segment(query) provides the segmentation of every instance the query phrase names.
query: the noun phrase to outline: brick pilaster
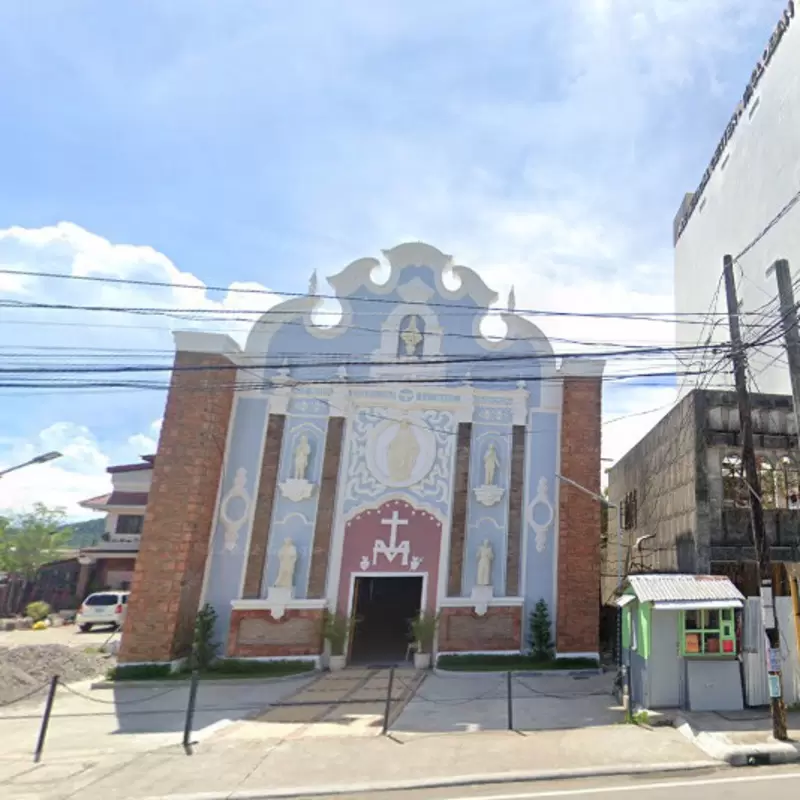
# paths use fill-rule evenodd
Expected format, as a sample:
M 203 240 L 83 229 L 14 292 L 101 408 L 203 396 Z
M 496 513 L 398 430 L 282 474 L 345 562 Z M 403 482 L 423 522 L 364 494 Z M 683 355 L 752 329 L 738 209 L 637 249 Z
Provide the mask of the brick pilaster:
M 223 355 L 178 351 L 175 358 L 138 556 L 136 564 L 119 658 L 120 662 L 165 662 L 187 655 L 191 645 L 194 620 L 199 602 L 234 393 L 235 375 L 232 362 Z
M 345 420 L 341 417 L 329 417 L 323 462 L 313 546 L 309 575 L 308 598 L 320 598 L 324 597 L 328 563 L 334 518 L 339 467 Z
M 464 554 L 467 533 L 466 529 L 469 492 L 469 473 L 472 427 L 472 423 L 460 423 L 458 426 L 453 500 L 450 531 L 450 544 L 448 578 L 448 596 L 456 597 L 461 595 Z
M 601 502 L 565 482 L 559 484 L 558 595 L 556 634 L 556 648 L 559 653 L 597 653 L 599 646 L 599 606 Z M 601 490 L 601 401 L 602 379 L 598 377 L 564 377 L 561 433 L 561 474 L 599 495 Z
M 285 425 L 285 414 L 271 414 L 268 421 L 267 432 L 263 454 L 247 564 L 245 574 L 243 598 L 259 598 L 261 594 L 274 501 Z
M 506 596 L 516 596 L 519 592 L 521 541 L 523 526 L 523 508 L 525 477 L 525 446 L 526 428 L 522 425 L 514 425 L 512 433 L 511 462 L 509 492 L 509 516 L 506 565 Z

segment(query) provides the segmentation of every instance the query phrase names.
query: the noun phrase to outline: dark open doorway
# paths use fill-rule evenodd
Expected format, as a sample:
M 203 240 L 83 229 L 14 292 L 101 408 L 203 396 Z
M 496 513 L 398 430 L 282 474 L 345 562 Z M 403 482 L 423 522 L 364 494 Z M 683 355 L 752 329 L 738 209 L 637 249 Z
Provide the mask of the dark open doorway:
M 350 658 L 351 663 L 389 665 L 405 661 L 410 641 L 409 621 L 419 613 L 421 607 L 422 577 L 378 577 L 360 576 L 355 579 L 354 602 L 354 612 L 359 620 L 354 629 Z

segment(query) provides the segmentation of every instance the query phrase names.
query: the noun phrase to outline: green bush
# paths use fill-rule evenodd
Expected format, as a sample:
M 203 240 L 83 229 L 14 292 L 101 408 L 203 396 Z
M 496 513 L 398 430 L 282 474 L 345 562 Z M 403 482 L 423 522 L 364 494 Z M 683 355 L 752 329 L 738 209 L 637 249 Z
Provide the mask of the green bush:
M 202 671 L 210 669 L 216 658 L 220 645 L 212 640 L 217 617 L 215 610 L 210 604 L 206 603 L 198 612 L 195 620 L 193 645 L 191 662 L 192 666 Z
M 520 672 L 546 670 L 568 670 L 595 669 L 599 666 L 595 659 L 583 658 L 570 658 L 539 660 L 520 654 L 479 655 L 475 654 L 465 654 L 463 655 L 448 655 L 440 656 L 437 661 L 437 667 L 445 670 L 460 671 L 516 671 Z
M 312 661 L 279 660 L 273 661 L 261 661 L 225 658 L 217 660 L 210 668 L 209 673 L 217 675 L 233 676 L 240 675 L 257 675 L 272 676 L 302 673 L 313 670 L 316 664 Z
M 34 623 L 47 619 L 51 612 L 51 607 L 46 601 L 35 601 L 30 603 L 26 607 L 26 616 L 31 617 Z
M 546 601 L 542 598 L 536 604 L 529 617 L 529 642 L 531 649 L 531 655 L 534 660 L 551 660 L 554 653 L 554 646 L 551 636 L 551 622 Z
M 129 665 L 119 665 L 110 669 L 107 673 L 107 679 L 112 681 L 131 680 L 141 680 L 167 678 L 171 676 L 171 669 L 170 664 L 133 664 Z

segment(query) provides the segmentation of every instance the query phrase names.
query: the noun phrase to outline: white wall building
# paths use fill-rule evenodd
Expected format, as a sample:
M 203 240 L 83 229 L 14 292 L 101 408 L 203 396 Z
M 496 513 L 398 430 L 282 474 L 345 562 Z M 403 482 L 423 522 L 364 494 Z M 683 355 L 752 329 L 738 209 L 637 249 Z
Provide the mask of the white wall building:
M 800 190 L 800 20 L 795 17 L 795 3 L 790 1 L 776 25 L 697 189 L 686 197 L 675 219 L 675 303 L 679 319 L 686 313 L 726 312 L 725 290 L 721 280 L 723 255 L 738 256 Z M 764 238 L 738 259 L 735 269 L 742 311 L 753 315 L 742 323 L 777 321 L 777 287 L 774 275 L 766 276 L 766 270 L 777 258 L 788 258 L 794 280 L 800 275 L 800 202 Z M 790 394 L 788 370 L 780 339 L 776 344 L 749 354 L 754 391 Z M 726 317 L 713 315 L 705 326 L 686 321 L 677 323 L 677 345 L 693 345 L 708 338 L 720 342 L 730 339 Z M 701 382 L 708 386 L 727 387 L 733 384 L 730 369 L 724 369 L 709 381 L 700 376 L 683 380 L 682 394 Z M 743 328 L 746 342 L 756 336 L 755 328 Z M 688 368 L 693 356 L 682 357 L 683 366 Z M 761 309 L 769 315 L 768 319 L 758 313 Z M 702 316 L 688 318 L 697 322 Z

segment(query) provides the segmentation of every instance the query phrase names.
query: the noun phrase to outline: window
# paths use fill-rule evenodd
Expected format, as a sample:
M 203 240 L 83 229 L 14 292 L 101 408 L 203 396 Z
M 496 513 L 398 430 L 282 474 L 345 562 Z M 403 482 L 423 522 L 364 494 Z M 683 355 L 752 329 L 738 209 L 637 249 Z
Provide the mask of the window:
M 90 606 L 109 606 L 118 604 L 119 600 L 119 596 L 116 594 L 96 594 L 88 597 L 85 602 L 85 605 Z
M 722 465 L 723 495 L 725 505 L 731 505 L 743 507 L 748 506 L 748 499 L 742 472 L 742 462 L 740 457 L 736 455 L 728 455 L 722 459 Z
M 699 609 L 682 612 L 682 646 L 681 651 L 683 655 L 736 655 L 736 642 L 733 609 Z
M 637 527 L 637 492 L 634 490 L 626 494 L 622 502 L 621 507 L 622 530 L 631 530 Z
M 144 519 L 143 515 L 137 515 L 123 514 L 118 516 L 115 531 L 118 534 L 141 534 Z

